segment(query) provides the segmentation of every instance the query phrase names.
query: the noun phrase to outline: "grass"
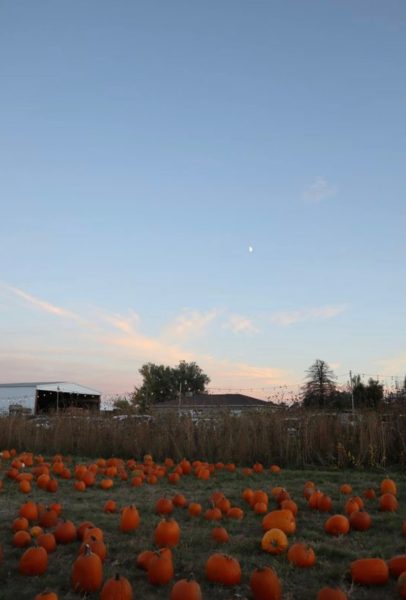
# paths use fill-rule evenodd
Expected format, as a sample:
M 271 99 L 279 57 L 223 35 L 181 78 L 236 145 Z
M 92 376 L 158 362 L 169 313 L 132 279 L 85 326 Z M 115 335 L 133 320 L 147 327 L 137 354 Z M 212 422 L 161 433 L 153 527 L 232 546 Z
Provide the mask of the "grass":
M 373 527 L 367 532 L 351 532 L 345 536 L 334 538 L 325 534 L 323 526 L 328 515 L 310 510 L 302 494 L 304 481 L 310 479 L 334 500 L 334 512 L 342 512 L 345 499 L 339 492 L 340 483 L 352 483 L 354 494 L 361 494 L 365 488 L 372 486 L 378 489 L 383 473 L 375 471 L 324 470 L 315 468 L 310 470 L 284 470 L 277 476 L 268 472 L 243 477 L 240 468 L 234 473 L 219 470 L 206 483 L 191 475 L 183 477 L 175 487 L 164 478 L 156 485 L 145 484 L 139 488 L 131 487 L 130 483 L 117 480 L 112 490 L 104 491 L 97 487 L 88 488 L 82 493 L 74 490 L 72 480 L 60 480 L 57 494 L 50 494 L 34 487 L 29 495 L 19 493 L 17 485 L 6 478 L 0 500 L 0 538 L 4 551 L 4 560 L 0 570 L 0 596 L 2 600 L 33 600 L 35 594 L 48 589 L 57 591 L 60 599 L 72 600 L 79 597 L 70 590 L 70 578 L 71 566 L 78 552 L 79 542 L 58 547 L 56 552 L 50 555 L 48 572 L 41 577 L 24 577 L 18 573 L 18 562 L 23 550 L 12 547 L 11 523 L 18 513 L 19 506 L 28 498 L 47 504 L 57 501 L 63 504 L 63 516 L 77 524 L 88 519 L 103 529 L 108 550 L 108 556 L 104 565 L 105 578 L 112 576 L 118 571 L 132 582 L 135 599 L 169 598 L 172 584 L 156 588 L 147 583 L 146 574 L 135 566 L 135 558 L 142 550 L 153 549 L 153 530 L 159 518 L 154 511 L 155 501 L 165 494 L 171 496 L 181 491 L 189 501 L 201 502 L 203 509 L 210 507 L 209 497 L 214 490 L 220 490 L 230 499 L 231 503 L 244 508 L 245 516 L 241 522 L 224 518 L 222 523 L 230 534 L 229 543 L 220 546 L 211 540 L 210 533 L 214 525 L 203 518 L 191 518 L 185 509 L 175 508 L 174 517 L 179 523 L 182 531 L 180 544 L 174 551 L 175 580 L 189 576 L 192 572 L 201 585 L 204 598 L 228 600 L 250 598 L 249 577 L 256 566 L 272 565 L 283 582 L 283 599 L 314 600 L 319 589 L 325 585 L 341 586 L 352 600 L 375 600 L 396 597 L 395 580 L 380 588 L 352 586 L 348 575 L 350 562 L 359 557 L 378 556 L 388 559 L 394 555 L 405 552 L 405 539 L 402 535 L 401 524 L 405 517 L 406 473 L 392 471 L 388 474 L 398 482 L 399 513 L 379 513 L 377 500 L 367 502 L 367 509 L 373 519 Z M 306 541 L 314 548 L 317 558 L 316 567 L 300 570 L 289 565 L 285 555 L 273 557 L 262 551 L 260 545 L 262 534 L 261 517 L 254 514 L 240 497 L 244 488 L 271 490 L 276 484 L 285 487 L 299 506 L 296 534 L 289 538 L 290 544 L 297 540 Z M 205 582 L 204 565 L 209 555 L 217 551 L 228 553 L 240 561 L 243 573 L 242 584 L 233 588 L 225 588 Z M 141 525 L 134 533 L 122 534 L 118 529 L 119 515 L 103 513 L 104 502 L 110 498 L 115 499 L 119 507 L 134 503 L 141 514 Z M 271 498 L 269 509 L 277 507 Z M 88 599 L 99 598 L 99 594 L 93 594 Z

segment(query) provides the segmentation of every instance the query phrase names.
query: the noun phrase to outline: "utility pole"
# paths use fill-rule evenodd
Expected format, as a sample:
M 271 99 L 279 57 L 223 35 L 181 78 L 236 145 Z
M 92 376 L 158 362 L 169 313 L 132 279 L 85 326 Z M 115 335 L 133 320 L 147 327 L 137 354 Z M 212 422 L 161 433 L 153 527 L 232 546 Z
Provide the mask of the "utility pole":
M 352 376 L 352 372 L 350 369 L 349 373 L 351 390 L 351 400 L 352 410 L 353 414 L 355 411 L 354 400 L 353 383 Z
M 180 414 L 181 404 L 182 387 L 182 381 L 180 381 L 179 389 L 179 393 L 178 408 Z
M 58 384 L 57 388 L 57 392 L 56 405 L 57 414 L 59 414 L 59 396 L 60 388 Z

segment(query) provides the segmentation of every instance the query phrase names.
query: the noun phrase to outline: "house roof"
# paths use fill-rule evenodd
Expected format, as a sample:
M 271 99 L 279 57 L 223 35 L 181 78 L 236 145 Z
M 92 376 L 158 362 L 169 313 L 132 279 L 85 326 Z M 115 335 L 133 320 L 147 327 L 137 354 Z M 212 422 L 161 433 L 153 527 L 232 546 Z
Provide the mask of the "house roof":
M 200 394 L 196 394 L 191 397 L 186 397 L 181 399 L 181 407 L 184 408 L 211 407 L 257 407 L 269 405 L 267 401 L 262 400 L 241 394 L 211 394 L 204 393 Z M 158 403 L 154 406 L 158 408 L 175 407 L 179 407 L 179 402 L 177 399 Z
M 60 392 L 65 393 L 88 395 L 95 395 L 100 396 L 101 392 L 85 386 L 73 383 L 57 381 L 58 382 L 38 382 L 16 383 L 8 383 L 0 384 L 0 388 L 34 388 L 40 391 Z

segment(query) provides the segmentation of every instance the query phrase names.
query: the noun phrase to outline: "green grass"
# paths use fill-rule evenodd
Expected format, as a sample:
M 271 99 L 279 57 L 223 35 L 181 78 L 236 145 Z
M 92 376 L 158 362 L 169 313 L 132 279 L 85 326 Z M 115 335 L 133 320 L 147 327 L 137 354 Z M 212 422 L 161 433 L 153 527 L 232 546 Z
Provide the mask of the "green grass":
M 359 557 L 378 556 L 387 559 L 406 550 L 400 524 L 406 516 L 406 473 L 389 473 L 398 483 L 399 513 L 379 513 L 377 500 L 365 503 L 373 521 L 372 528 L 366 532 L 352 532 L 336 539 L 325 534 L 323 526 L 328 515 L 310 510 L 302 494 L 304 481 L 310 479 L 334 500 L 334 512 L 342 512 L 345 500 L 339 493 L 339 485 L 344 482 L 352 483 L 354 494 L 361 494 L 366 487 L 372 486 L 378 489 L 383 473 L 363 471 L 298 471 L 285 469 L 280 475 L 263 474 L 244 477 L 239 471 L 233 474 L 220 470 L 207 482 L 202 482 L 192 475 L 183 477 L 176 487 L 163 480 L 156 485 L 145 484 L 140 488 L 131 487 L 129 482 L 117 481 L 112 490 L 104 491 L 97 487 L 89 488 L 83 494 L 74 490 L 72 481 L 60 480 L 57 494 L 49 494 L 36 488 L 28 495 L 22 495 L 12 481 L 5 478 L 4 490 L 0 496 L 0 541 L 4 550 L 4 560 L 0 568 L 0 600 L 32 600 L 36 594 L 47 589 L 57 591 L 60 599 L 79 598 L 71 591 L 70 582 L 71 567 L 79 549 L 79 542 L 58 547 L 56 552 L 50 555 L 48 572 L 41 577 L 24 577 L 18 573 L 18 561 L 23 551 L 12 546 L 11 523 L 18 513 L 19 505 L 28 498 L 44 503 L 59 501 L 63 506 L 63 516 L 77 524 L 88 519 L 104 530 L 108 553 L 104 568 L 105 578 L 119 572 L 132 582 L 135 598 L 146 600 L 154 598 L 168 598 L 173 583 L 157 588 L 147 582 L 146 573 L 135 566 L 135 558 L 140 551 L 153 548 L 153 530 L 159 518 L 154 512 L 155 501 L 164 494 L 172 496 L 179 491 L 190 501 L 200 502 L 204 508 L 210 507 L 209 498 L 213 490 L 222 490 L 232 503 L 245 509 L 245 518 L 240 522 L 224 519 L 222 523 L 230 533 L 230 542 L 220 546 L 211 540 L 210 534 L 213 524 L 202 517 L 191 518 L 185 509 L 176 508 L 173 516 L 180 524 L 182 533 L 180 545 L 174 550 L 175 580 L 186 577 L 192 573 L 202 586 L 203 597 L 212 599 L 250 598 L 249 579 L 254 567 L 269 565 L 275 568 L 283 584 L 283 599 L 314 600 L 319 589 L 325 585 L 341 586 L 352 600 L 396 598 L 395 583 L 393 579 L 385 587 L 367 588 L 352 585 L 348 575 L 350 562 Z M 276 485 L 283 485 L 299 506 L 296 534 L 289 538 L 290 544 L 297 540 L 308 542 L 314 549 L 317 557 L 316 567 L 303 570 L 290 566 L 285 555 L 272 557 L 260 549 L 262 533 L 261 517 L 254 514 L 241 499 L 241 492 L 247 487 L 269 491 Z M 228 553 L 240 561 L 243 573 L 242 585 L 230 589 L 205 582 L 204 565 L 209 555 L 217 551 Z M 119 515 L 103 513 L 104 501 L 114 498 L 120 508 L 131 503 L 136 505 L 141 515 L 141 525 L 134 533 L 122 534 L 118 529 Z M 271 499 L 269 509 L 277 508 L 275 502 Z M 88 599 L 98 598 L 100 594 L 93 594 Z

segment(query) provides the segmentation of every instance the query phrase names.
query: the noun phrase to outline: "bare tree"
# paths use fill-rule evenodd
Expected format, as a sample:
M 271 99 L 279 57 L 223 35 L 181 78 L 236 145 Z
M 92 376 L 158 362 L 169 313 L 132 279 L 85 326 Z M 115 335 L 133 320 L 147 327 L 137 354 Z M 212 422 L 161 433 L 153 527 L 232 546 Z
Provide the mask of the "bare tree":
M 306 371 L 307 377 L 307 381 L 302 388 L 302 398 L 304 407 L 313 408 L 325 408 L 332 403 L 336 394 L 336 378 L 332 370 L 325 361 L 318 359 Z

